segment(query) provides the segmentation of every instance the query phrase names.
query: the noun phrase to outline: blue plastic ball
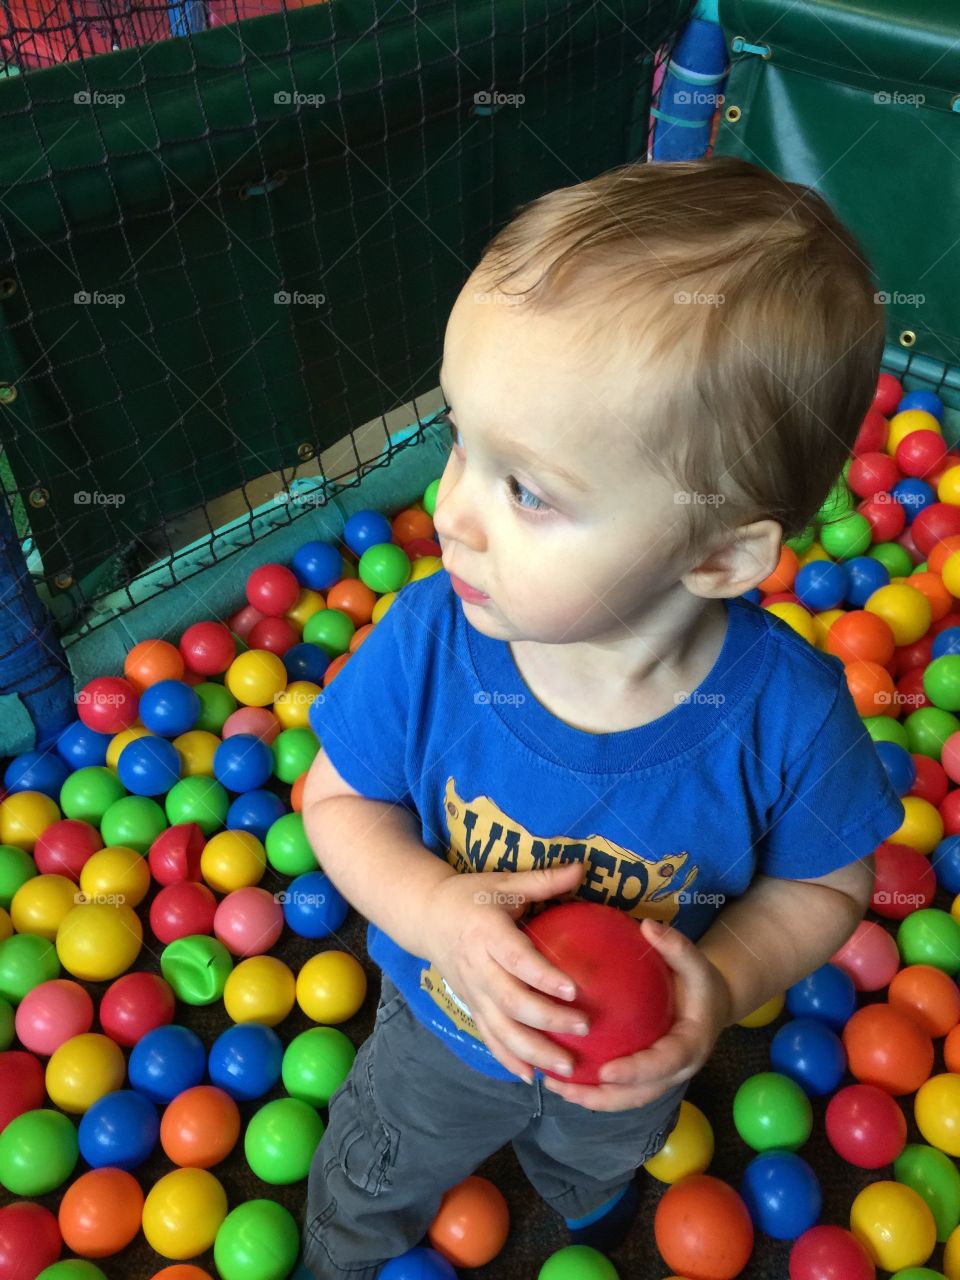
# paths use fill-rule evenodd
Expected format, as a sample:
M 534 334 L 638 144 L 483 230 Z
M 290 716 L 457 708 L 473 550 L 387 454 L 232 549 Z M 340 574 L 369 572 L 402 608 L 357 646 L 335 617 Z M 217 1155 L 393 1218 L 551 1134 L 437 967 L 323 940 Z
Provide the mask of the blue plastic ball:
M 789 988 L 786 993 L 786 1008 L 794 1018 L 813 1018 L 824 1022 L 835 1030 L 840 1031 L 852 1015 L 856 1007 L 856 990 L 852 979 L 837 966 L 827 963 Z
M 848 578 L 848 585 L 845 600 L 853 608 L 862 609 L 873 592 L 881 587 L 890 584 L 890 572 L 882 562 L 871 556 L 862 556 L 853 558 L 845 562 Z
M 145 1162 L 155 1149 L 160 1134 L 160 1120 L 155 1104 L 141 1093 L 134 1090 L 120 1090 L 102 1096 L 81 1116 L 78 1134 L 80 1155 L 91 1168 L 114 1167 L 132 1171 Z
M 252 1022 L 233 1025 L 223 1032 L 215 1041 L 210 1050 L 208 1068 L 211 1082 L 226 1092 L 236 1101 L 250 1101 L 261 1097 L 272 1089 L 280 1078 L 284 1049 L 279 1036 L 273 1029 L 262 1024 Z
M 182 762 L 179 754 L 171 741 L 154 735 L 135 739 L 127 744 L 120 753 L 117 765 L 117 774 L 127 791 L 135 795 L 152 797 L 164 794 L 179 780 Z
M 372 510 L 363 510 L 355 513 L 346 521 L 342 536 L 344 542 L 359 558 L 370 547 L 392 541 L 392 527 L 389 520 L 380 512 Z
M 267 832 L 274 822 L 287 813 L 287 807 L 278 795 L 265 790 L 253 790 L 240 795 L 232 802 L 227 814 L 226 829 L 245 830 L 256 836 L 261 842 L 265 842 Z
M 930 484 L 918 478 L 907 477 L 894 485 L 890 492 L 894 499 L 903 507 L 907 526 L 911 526 L 918 513 L 937 501 L 937 493 Z
M 449 1262 L 432 1249 L 417 1247 L 401 1256 L 388 1261 L 379 1272 L 380 1280 L 456 1280 L 457 1273 Z
M 180 1093 L 202 1081 L 206 1065 L 206 1054 L 202 1041 L 193 1031 L 177 1023 L 154 1028 L 132 1047 L 128 1065 L 129 1081 L 134 1088 L 154 1102 L 166 1104 Z
M 772 1069 L 792 1079 L 811 1097 L 819 1097 L 833 1092 L 839 1085 L 846 1067 L 846 1052 L 840 1039 L 826 1023 L 812 1018 L 799 1018 L 788 1022 L 779 1028 L 773 1038 L 770 1049 Z
M 960 627 L 949 627 L 938 633 L 933 639 L 931 650 L 932 659 L 949 655 L 954 655 L 960 653 Z
M 291 564 L 292 569 L 302 586 L 318 591 L 326 591 L 343 577 L 343 560 L 340 552 L 333 544 L 316 541 L 310 541 L 301 546 L 294 555 Z
M 179 680 L 162 680 L 146 688 L 140 696 L 139 715 L 144 726 L 154 733 L 164 737 L 173 738 L 192 729 L 201 713 L 201 700 L 192 687 Z
M 808 608 L 816 611 L 834 609 L 844 600 L 849 587 L 848 575 L 844 564 L 826 560 L 816 560 L 803 565 L 798 571 L 795 579 L 794 590 L 802 604 Z
M 13 758 L 4 772 L 4 785 L 9 793 L 29 790 L 41 792 L 57 802 L 62 787 L 71 770 L 61 755 L 48 751 L 30 751 Z
M 898 743 L 887 741 L 879 741 L 874 744 L 892 786 L 899 796 L 904 796 L 913 785 L 916 779 L 916 766 L 910 753 Z
M 230 791 L 242 793 L 258 789 L 270 778 L 273 768 L 273 755 L 270 747 L 257 736 L 252 734 L 237 734 L 224 739 L 216 749 L 213 762 L 214 775 L 219 782 Z
M 106 762 L 107 751 L 111 740 L 111 735 L 99 733 L 90 729 L 80 721 L 76 720 L 64 728 L 57 739 L 57 751 L 70 768 L 75 771 L 88 766 L 103 766 Z
M 302 642 L 291 647 L 282 657 L 290 682 L 304 680 L 322 685 L 323 678 L 331 659 L 320 646 L 306 642 Z
M 760 1154 L 750 1161 L 745 1171 L 741 1187 L 741 1192 L 756 1229 L 775 1239 L 792 1241 L 817 1223 L 822 1209 L 822 1193 L 818 1179 L 809 1164 L 795 1153 L 783 1151 L 769 1151 Z
M 342 926 L 348 913 L 348 904 L 326 875 L 319 871 L 311 871 L 294 878 L 283 895 L 283 910 L 287 925 L 300 936 L 312 939 L 327 937 Z
M 933 415 L 938 421 L 942 422 L 944 413 L 944 406 L 942 400 L 935 392 L 924 389 L 907 391 L 901 399 L 896 411 L 898 413 L 911 409 L 920 409 Z
M 939 888 L 952 895 L 960 894 L 960 835 L 947 835 L 938 843 L 931 856 L 931 861 Z

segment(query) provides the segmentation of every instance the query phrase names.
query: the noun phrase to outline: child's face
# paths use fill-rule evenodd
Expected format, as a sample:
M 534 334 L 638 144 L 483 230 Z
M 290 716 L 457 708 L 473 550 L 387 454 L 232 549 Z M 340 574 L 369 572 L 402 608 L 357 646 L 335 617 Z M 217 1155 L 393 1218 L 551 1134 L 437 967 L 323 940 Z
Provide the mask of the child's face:
M 493 638 L 560 643 L 621 636 L 658 595 L 672 590 L 689 567 L 670 559 L 689 509 L 674 498 L 675 487 L 648 467 L 648 452 L 638 431 L 629 426 L 639 405 L 649 409 L 658 402 L 657 371 L 642 360 L 626 363 L 613 340 L 605 350 L 586 351 L 576 332 L 577 314 L 533 315 L 523 301 L 511 306 L 501 295 L 483 294 L 472 279 L 461 293 L 449 318 L 440 380 L 454 429 L 454 446 L 441 479 L 434 518 L 446 570 L 490 598 L 462 604 L 470 623 Z M 566 468 L 573 479 L 558 476 L 550 467 Z

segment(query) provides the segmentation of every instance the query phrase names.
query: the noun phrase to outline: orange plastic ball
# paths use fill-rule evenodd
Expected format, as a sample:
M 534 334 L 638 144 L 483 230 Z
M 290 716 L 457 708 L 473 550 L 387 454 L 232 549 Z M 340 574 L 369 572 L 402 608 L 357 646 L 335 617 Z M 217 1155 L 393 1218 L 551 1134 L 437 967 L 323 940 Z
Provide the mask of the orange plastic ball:
M 166 679 L 183 680 L 184 662 L 178 647 L 168 642 L 160 639 L 147 639 L 136 644 L 127 654 L 124 661 L 124 675 L 139 694 L 152 685 Z
M 209 1272 L 191 1264 L 175 1264 L 152 1275 L 151 1280 L 213 1280 Z
M 742 1199 L 730 1185 L 710 1175 L 700 1174 L 686 1178 L 668 1188 L 658 1204 L 654 1221 L 655 1242 L 668 1267 L 691 1280 L 731 1280 L 741 1274 L 753 1251 L 754 1232 L 749 1213 Z
M 930 604 L 932 622 L 938 621 L 949 612 L 953 604 L 953 598 L 943 582 L 939 574 L 927 570 L 914 573 L 907 578 L 908 584 L 914 586 L 926 596 Z
M 341 610 L 349 616 L 357 628 L 370 622 L 377 597 L 375 592 L 358 579 L 343 579 L 329 589 L 327 596 L 327 607 Z
M 371 622 L 357 629 L 350 641 L 349 652 L 352 653 L 356 651 L 373 630 L 375 624 Z
M 303 792 L 306 779 L 309 771 L 305 770 L 294 782 L 291 787 L 290 800 L 291 809 L 295 812 L 302 812 Z
M 764 594 L 792 590 L 795 579 L 799 568 L 797 554 L 788 546 L 783 543 L 777 566 L 772 573 L 759 584 L 759 590 Z
M 825 642 L 825 651 L 839 657 L 845 664 L 855 660 L 869 661 L 885 666 L 894 655 L 895 642 L 892 630 L 884 619 L 863 610 L 855 610 L 844 614 L 830 626 Z
M 66 1189 L 60 1204 L 58 1219 L 61 1233 L 68 1248 L 83 1258 L 99 1258 L 118 1253 L 130 1243 L 140 1229 L 144 1197 L 139 1184 L 132 1174 L 118 1168 L 107 1167 L 92 1170 L 82 1175 Z
M 911 965 L 899 971 L 891 982 L 888 992 L 888 1000 L 891 1006 L 913 1018 L 934 1038 L 946 1036 L 960 1021 L 960 990 L 950 976 L 943 971 L 927 965 Z
M 209 1169 L 227 1157 L 239 1138 L 241 1123 L 238 1105 L 225 1091 L 210 1085 L 197 1085 L 182 1092 L 168 1104 L 161 1120 L 160 1142 L 168 1158 L 178 1166 Z
M 848 688 L 853 699 L 858 714 L 862 717 L 895 714 L 894 689 L 893 680 L 886 668 L 875 662 L 856 660 L 846 664 L 844 670 Z
M 948 536 L 938 541 L 930 552 L 927 561 L 928 570 L 937 574 L 941 574 L 945 562 L 953 552 L 960 550 L 960 534 Z
M 500 1253 L 509 1235 L 509 1213 L 506 1201 L 497 1187 L 487 1179 L 476 1175 L 471 1175 L 444 1194 L 436 1216 L 428 1231 L 430 1245 L 455 1267 L 483 1267 Z
M 346 663 L 350 656 L 349 650 L 347 653 L 341 654 L 332 660 L 324 672 L 323 681 L 324 687 L 328 686 Z
M 424 510 L 411 507 L 400 512 L 393 518 L 392 525 L 393 540 L 400 546 L 415 539 L 435 539 L 435 527 L 432 519 Z
M 960 1075 L 960 1023 L 947 1034 L 944 1042 L 943 1049 L 944 1063 L 947 1071 Z
M 842 1032 L 842 1040 L 847 1053 L 849 1071 L 859 1082 L 874 1085 L 895 1096 L 913 1093 L 930 1077 L 934 1060 L 934 1048 L 929 1032 L 904 1011 L 885 1003 L 861 1006 L 848 1021 Z

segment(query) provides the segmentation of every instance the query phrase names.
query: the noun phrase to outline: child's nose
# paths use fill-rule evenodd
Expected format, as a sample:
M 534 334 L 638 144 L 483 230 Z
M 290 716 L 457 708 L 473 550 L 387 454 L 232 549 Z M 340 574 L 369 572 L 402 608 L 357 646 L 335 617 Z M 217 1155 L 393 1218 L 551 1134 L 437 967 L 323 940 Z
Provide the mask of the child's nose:
M 457 474 L 448 462 L 438 490 L 433 519 L 436 532 L 442 543 L 454 541 L 476 551 L 483 550 L 487 542 L 476 494 L 472 489 L 464 468 L 460 467 Z

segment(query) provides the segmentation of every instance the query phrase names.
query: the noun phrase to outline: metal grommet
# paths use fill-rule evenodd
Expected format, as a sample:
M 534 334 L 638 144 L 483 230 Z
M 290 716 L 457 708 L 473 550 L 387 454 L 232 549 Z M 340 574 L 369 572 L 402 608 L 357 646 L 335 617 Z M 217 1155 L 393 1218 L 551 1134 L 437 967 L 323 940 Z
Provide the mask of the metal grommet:
M 13 296 L 18 290 L 18 282 L 13 278 L 7 277 L 0 280 L 0 300 L 6 300 Z
M 49 500 L 50 495 L 48 490 L 42 487 L 37 487 L 30 491 L 28 497 L 28 501 L 31 506 L 38 509 L 45 507 Z
M 740 107 L 735 105 L 729 105 L 724 112 L 724 120 L 728 123 L 734 123 L 738 122 L 742 115 L 742 111 Z
M 761 54 L 762 60 L 769 60 L 772 56 L 772 47 L 768 45 L 765 47 L 765 51 Z
M 306 462 L 312 459 L 316 456 L 316 451 L 313 445 L 308 443 L 304 443 L 298 446 L 297 452 L 298 458 L 302 461 Z
M 74 582 L 72 575 L 64 571 L 55 575 L 53 580 L 55 585 L 58 589 L 65 590 L 72 586 Z
M 17 389 L 14 385 L 7 382 L 0 382 L 0 404 L 6 405 L 11 404 L 16 400 L 18 394 Z
M 912 348 L 916 343 L 917 339 L 917 335 L 914 331 L 908 330 L 900 332 L 899 341 L 901 346 L 907 348 Z

